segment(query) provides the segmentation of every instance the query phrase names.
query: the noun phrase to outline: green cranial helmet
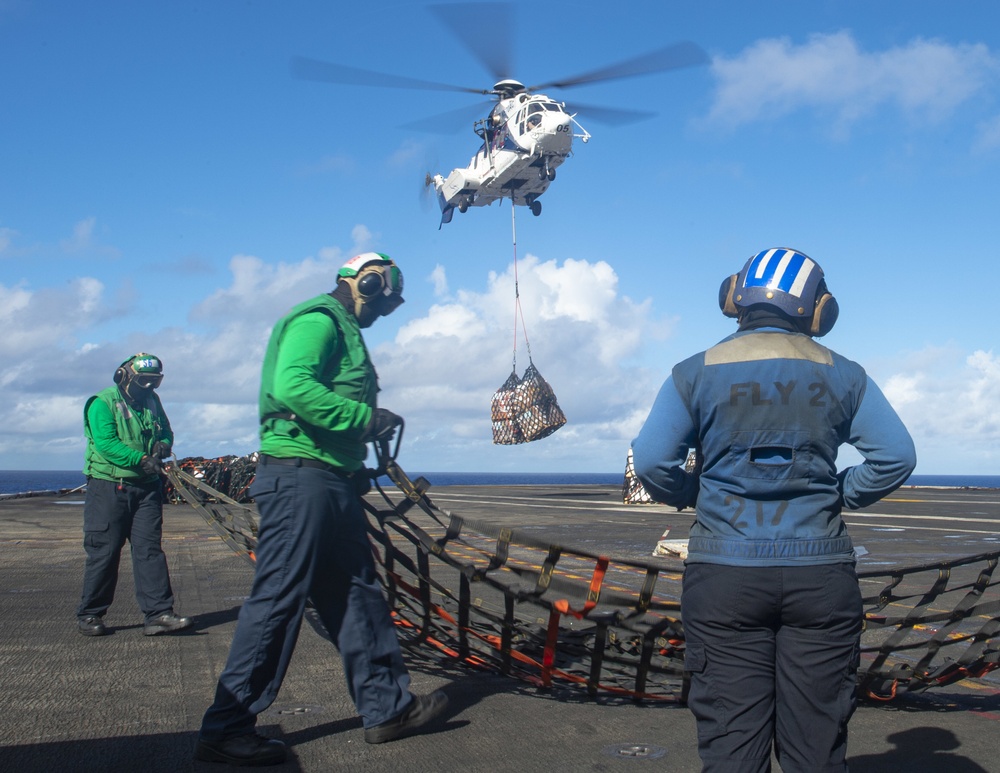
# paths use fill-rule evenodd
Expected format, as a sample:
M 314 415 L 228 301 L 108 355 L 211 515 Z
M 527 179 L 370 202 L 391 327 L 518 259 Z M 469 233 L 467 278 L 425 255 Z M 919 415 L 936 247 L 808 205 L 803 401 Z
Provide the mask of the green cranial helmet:
M 121 364 L 114 374 L 114 382 L 122 387 L 128 393 L 130 387 L 136 387 L 142 390 L 156 389 L 161 384 L 163 376 L 162 362 L 157 356 L 147 353 L 141 352 L 134 355 Z

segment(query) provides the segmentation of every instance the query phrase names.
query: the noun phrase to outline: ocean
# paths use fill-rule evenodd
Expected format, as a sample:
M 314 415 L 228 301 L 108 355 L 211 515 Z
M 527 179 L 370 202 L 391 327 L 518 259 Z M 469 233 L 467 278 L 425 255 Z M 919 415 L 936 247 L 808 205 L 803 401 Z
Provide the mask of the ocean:
M 465 485 L 553 485 L 580 484 L 622 485 L 624 472 L 608 473 L 586 473 L 490 472 L 475 473 L 469 472 L 437 472 L 413 473 L 406 471 L 410 478 L 414 479 L 422 475 L 434 486 Z M 11 494 L 77 488 L 86 482 L 81 471 L 0 471 L 0 494 Z M 906 485 L 927 487 L 982 488 L 1000 489 L 1000 475 L 912 475 Z

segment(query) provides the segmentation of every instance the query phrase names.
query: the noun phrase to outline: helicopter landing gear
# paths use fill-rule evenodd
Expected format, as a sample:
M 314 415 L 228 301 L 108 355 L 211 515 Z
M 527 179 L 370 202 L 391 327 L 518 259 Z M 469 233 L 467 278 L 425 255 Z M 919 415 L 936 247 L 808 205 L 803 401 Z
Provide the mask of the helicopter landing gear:
M 527 194 L 524 199 L 524 204 L 530 208 L 530 210 L 534 216 L 540 216 L 542 208 L 541 202 L 537 201 L 537 194 Z
M 547 161 L 544 165 L 539 171 L 539 178 L 545 180 L 553 181 L 556 176 L 556 170 L 550 167 Z
M 458 203 L 458 209 L 460 213 L 465 213 L 468 209 L 468 201 L 464 199 Z

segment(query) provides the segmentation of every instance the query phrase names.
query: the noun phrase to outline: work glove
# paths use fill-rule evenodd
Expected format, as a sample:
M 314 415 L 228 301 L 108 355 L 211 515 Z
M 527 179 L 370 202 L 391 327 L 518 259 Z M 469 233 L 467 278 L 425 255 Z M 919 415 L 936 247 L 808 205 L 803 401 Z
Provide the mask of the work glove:
M 149 455 L 145 455 L 141 458 L 140 465 L 141 470 L 148 475 L 161 475 L 163 472 L 162 464 L 160 459 L 154 456 Z
M 358 497 L 363 497 L 370 492 L 372 488 L 371 477 L 372 470 L 366 468 L 362 468 L 356 473 L 352 477 L 356 493 Z
M 362 437 L 363 442 L 388 442 L 392 440 L 396 432 L 396 428 L 404 423 L 402 417 L 386 409 L 376 408 L 369 423 L 366 428 Z
M 172 452 L 171 444 L 165 441 L 158 441 L 153 444 L 150 455 L 161 460 L 165 459 L 171 456 Z

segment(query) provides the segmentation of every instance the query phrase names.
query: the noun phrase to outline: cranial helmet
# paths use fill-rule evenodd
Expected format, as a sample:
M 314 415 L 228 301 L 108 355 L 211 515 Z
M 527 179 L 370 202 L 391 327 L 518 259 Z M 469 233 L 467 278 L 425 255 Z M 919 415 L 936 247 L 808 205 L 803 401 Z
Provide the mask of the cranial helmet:
M 134 400 L 138 398 L 147 391 L 159 387 L 163 377 L 162 361 L 154 355 L 140 352 L 134 355 L 122 363 L 116 370 L 113 377 L 114 383 L 122 389 L 128 397 Z
M 838 303 L 828 290 L 821 267 L 805 254 L 792 249 L 777 248 L 762 251 L 751 257 L 739 273 L 726 278 L 720 287 L 719 298 L 720 308 L 727 317 L 739 318 L 742 312 L 753 306 L 766 306 L 781 313 L 792 320 L 805 322 L 803 329 L 811 335 L 819 337 L 827 334 L 835 324 L 839 313 Z
M 347 284 L 350 289 L 354 306 L 353 312 L 361 327 L 368 327 L 377 317 L 388 315 L 404 302 L 402 295 L 403 287 L 403 275 L 391 258 L 384 254 L 369 252 L 356 256 L 346 263 L 338 272 L 338 280 Z

